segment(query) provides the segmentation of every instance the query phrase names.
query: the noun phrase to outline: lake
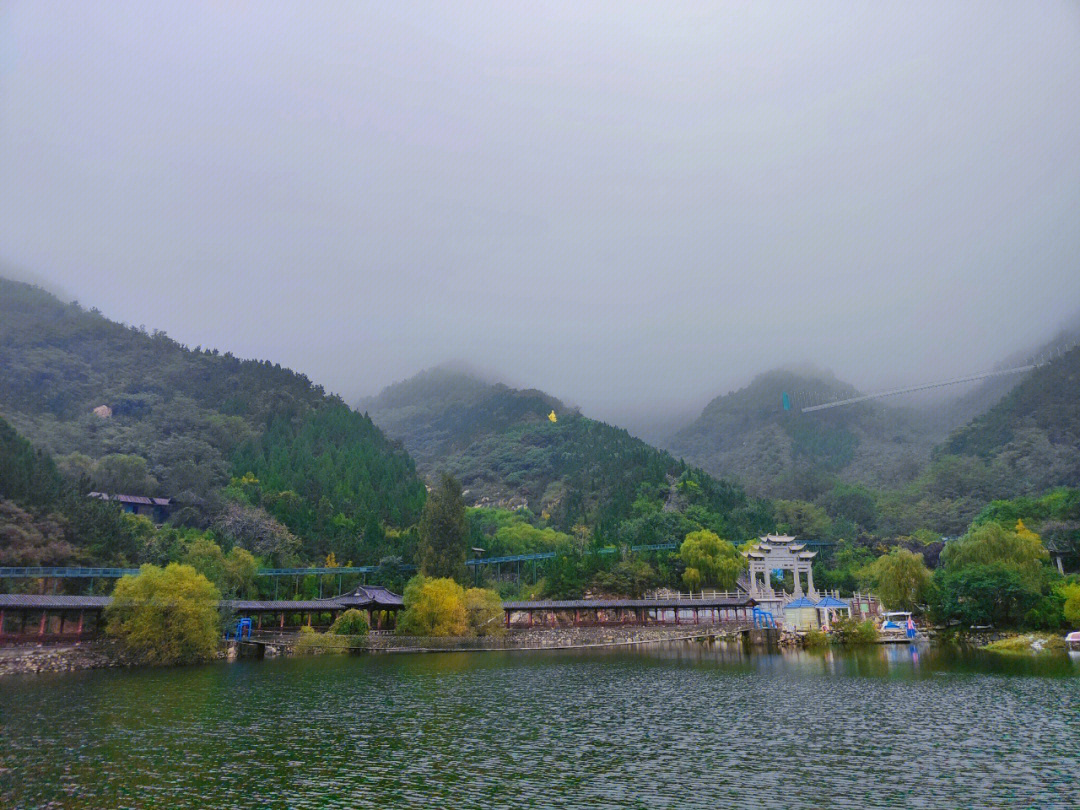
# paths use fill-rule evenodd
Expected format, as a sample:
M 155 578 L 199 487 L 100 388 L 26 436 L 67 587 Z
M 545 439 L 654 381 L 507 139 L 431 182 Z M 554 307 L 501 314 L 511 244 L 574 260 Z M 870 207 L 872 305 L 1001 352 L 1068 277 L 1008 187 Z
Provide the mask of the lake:
M 681 644 L 606 651 L 466 653 L 302 658 L 170 669 L 105 670 L 59 675 L 19 676 L 0 679 L 0 806 L 7 808 L 627 808 L 974 808 L 1077 807 L 1080 801 L 1080 663 L 1064 657 L 1044 660 L 1000 658 L 951 650 L 875 647 L 857 652 L 749 653 L 738 645 L 711 648 Z

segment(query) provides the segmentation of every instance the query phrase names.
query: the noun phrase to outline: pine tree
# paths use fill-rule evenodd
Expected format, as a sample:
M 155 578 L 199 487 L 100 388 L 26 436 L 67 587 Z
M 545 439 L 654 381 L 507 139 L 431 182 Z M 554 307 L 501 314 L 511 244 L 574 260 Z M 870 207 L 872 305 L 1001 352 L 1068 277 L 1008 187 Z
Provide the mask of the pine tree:
M 429 494 L 420 523 L 420 538 L 418 546 L 418 563 L 423 576 L 439 578 L 447 577 L 466 582 L 466 547 L 469 530 L 460 485 L 451 475 L 443 474 L 439 485 Z

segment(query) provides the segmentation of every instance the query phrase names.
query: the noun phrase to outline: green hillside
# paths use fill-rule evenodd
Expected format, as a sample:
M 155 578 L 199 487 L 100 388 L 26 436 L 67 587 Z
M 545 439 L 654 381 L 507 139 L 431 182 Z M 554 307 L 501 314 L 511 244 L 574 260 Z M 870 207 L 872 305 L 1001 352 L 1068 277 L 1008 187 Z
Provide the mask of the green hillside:
M 297 373 L 270 362 L 240 359 L 214 350 L 188 349 L 160 332 L 150 333 L 110 321 L 97 312 L 62 302 L 37 287 L 0 279 L 0 415 L 36 446 L 50 452 L 66 480 L 110 492 L 172 497 L 181 503 L 173 518 L 180 524 L 204 527 L 218 519 L 225 505 L 238 502 L 267 512 L 300 538 L 299 555 L 310 560 L 351 542 L 372 525 L 408 526 L 416 521 L 424 500 L 424 488 L 407 453 L 392 443 L 366 418 Z M 230 481 L 247 476 L 247 483 L 230 487 Z
M 1080 347 L 1074 347 L 1063 355 L 1036 369 L 985 413 L 951 435 L 941 448 L 941 452 L 962 455 L 975 455 L 989 459 L 1019 454 L 1027 455 L 1033 472 L 1046 481 L 1056 482 L 1069 477 L 1075 481 L 1080 474 L 1080 425 Z
M 465 373 L 439 368 L 393 386 L 361 405 L 392 438 L 400 439 L 417 459 L 421 471 L 431 478 L 443 471 L 452 473 L 464 486 L 467 500 L 475 505 L 528 510 L 543 524 L 563 532 L 600 531 L 610 540 L 624 539 L 630 542 L 665 542 L 683 537 L 687 531 L 704 524 L 728 536 L 741 538 L 769 525 L 767 506 L 748 499 L 739 485 L 717 480 L 619 429 L 568 410 L 556 399 L 536 390 L 516 390 L 500 384 L 485 383 Z M 547 415 L 554 409 L 558 420 L 552 424 Z

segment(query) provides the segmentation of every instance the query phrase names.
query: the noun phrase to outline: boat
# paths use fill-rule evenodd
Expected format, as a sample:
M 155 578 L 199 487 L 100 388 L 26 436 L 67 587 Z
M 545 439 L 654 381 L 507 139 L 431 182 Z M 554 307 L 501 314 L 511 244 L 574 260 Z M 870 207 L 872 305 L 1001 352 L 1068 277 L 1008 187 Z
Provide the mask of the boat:
M 919 635 L 911 613 L 904 611 L 883 612 L 879 631 L 882 642 L 899 642 L 916 639 Z

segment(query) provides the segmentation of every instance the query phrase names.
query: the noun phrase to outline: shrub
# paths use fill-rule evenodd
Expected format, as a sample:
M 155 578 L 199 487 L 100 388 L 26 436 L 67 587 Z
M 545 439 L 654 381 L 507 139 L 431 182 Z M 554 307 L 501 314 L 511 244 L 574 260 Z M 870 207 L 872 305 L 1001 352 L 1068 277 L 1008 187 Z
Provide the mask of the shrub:
M 349 609 L 339 616 L 330 628 L 329 633 L 333 635 L 346 636 L 367 636 L 370 630 L 366 615 L 362 611 L 355 609 Z
M 350 640 L 348 636 L 337 635 L 329 633 L 323 634 L 316 632 L 311 626 L 302 626 L 300 630 L 297 640 L 294 646 L 294 652 L 298 654 L 343 653 L 348 651 L 350 647 Z
M 806 648 L 818 648 L 828 646 L 829 640 L 825 633 L 816 629 L 812 629 L 807 632 L 803 638 L 803 643 Z
M 143 565 L 138 575 L 121 577 L 114 590 L 112 602 L 106 610 L 106 631 L 118 639 L 127 650 L 148 663 L 163 664 L 180 664 L 206 660 L 215 654 L 219 632 L 218 602 L 221 594 L 209 580 L 190 566 L 173 563 L 163 569 L 152 565 Z
M 877 626 L 870 620 L 860 622 L 852 617 L 842 617 L 833 624 L 831 638 L 834 643 L 847 645 L 875 643 L 879 637 Z

